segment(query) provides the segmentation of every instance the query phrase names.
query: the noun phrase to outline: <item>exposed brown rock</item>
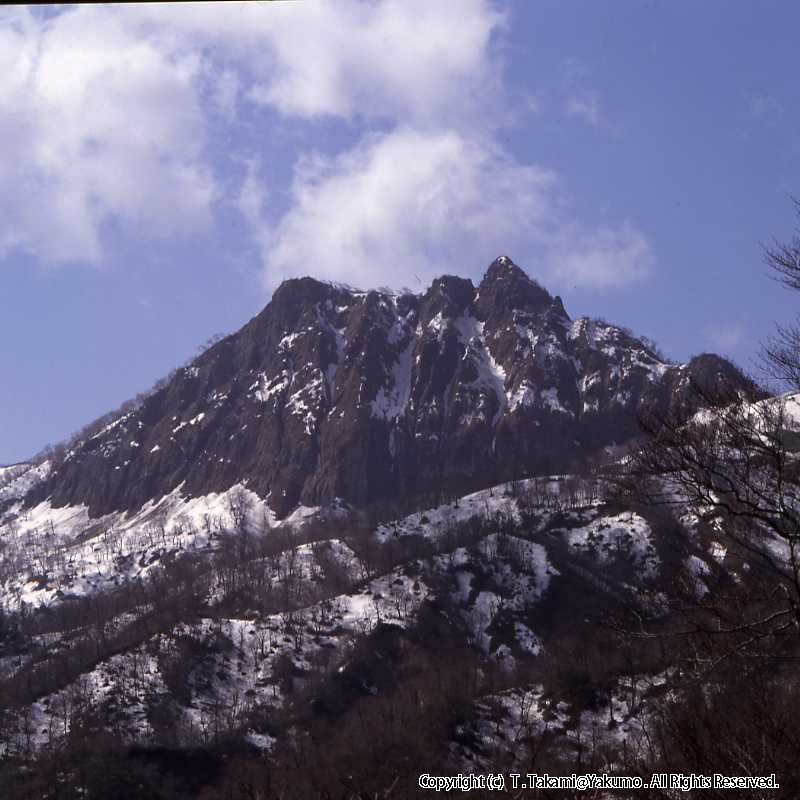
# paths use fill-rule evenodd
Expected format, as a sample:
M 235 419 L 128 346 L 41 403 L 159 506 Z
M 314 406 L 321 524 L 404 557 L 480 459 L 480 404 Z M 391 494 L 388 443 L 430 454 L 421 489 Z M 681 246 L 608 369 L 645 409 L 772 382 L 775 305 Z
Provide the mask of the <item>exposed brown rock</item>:
M 268 500 L 280 516 L 302 503 L 316 506 L 340 497 L 357 505 L 448 487 L 456 489 L 539 472 L 563 471 L 601 447 L 626 440 L 638 432 L 636 416 L 645 403 L 665 407 L 685 390 L 688 375 L 739 374 L 719 356 L 702 356 L 686 367 L 664 363 L 642 342 L 619 327 L 587 319 L 571 321 L 561 303 L 505 256 L 491 264 L 477 290 L 469 280 L 452 276 L 438 278 L 424 295 L 391 296 L 377 291 L 356 292 L 307 278 L 283 282 L 266 308 L 239 331 L 211 347 L 135 410 L 106 430 L 79 444 L 59 468 L 27 497 L 28 504 L 50 496 L 55 505 L 86 503 L 94 516 L 114 510 L 133 509 L 178 487 L 188 496 L 221 491 L 240 481 Z

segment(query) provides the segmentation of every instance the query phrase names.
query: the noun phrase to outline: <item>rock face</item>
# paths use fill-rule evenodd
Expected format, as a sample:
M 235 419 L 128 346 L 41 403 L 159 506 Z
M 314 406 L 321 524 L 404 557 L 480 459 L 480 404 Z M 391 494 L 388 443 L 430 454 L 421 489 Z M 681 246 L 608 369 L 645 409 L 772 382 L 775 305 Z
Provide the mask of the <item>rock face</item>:
M 665 363 L 647 345 L 617 326 L 586 318 L 571 320 L 558 297 L 554 297 L 504 255 L 493 261 L 479 287 L 460 277 L 442 276 L 423 295 L 360 292 L 306 278 L 283 282 L 266 308 L 238 331 L 207 350 L 140 406 L 81 443 L 25 498 L 28 505 L 50 496 L 53 506 L 87 504 L 92 517 L 115 510 L 133 510 L 179 486 L 187 497 L 221 491 L 241 481 L 267 500 L 280 517 L 301 504 L 320 505 L 339 497 L 358 505 L 445 488 L 459 489 L 538 472 L 563 471 L 598 449 L 637 435 L 636 414 L 647 404 L 665 408 L 684 392 L 691 374 L 731 373 L 730 363 L 707 354 L 684 366 Z

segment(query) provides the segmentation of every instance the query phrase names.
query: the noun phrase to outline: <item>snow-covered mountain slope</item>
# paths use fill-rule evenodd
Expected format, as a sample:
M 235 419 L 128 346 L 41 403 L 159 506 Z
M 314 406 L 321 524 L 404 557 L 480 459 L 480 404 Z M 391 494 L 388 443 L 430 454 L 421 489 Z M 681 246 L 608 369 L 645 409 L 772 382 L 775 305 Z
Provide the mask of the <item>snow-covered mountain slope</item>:
M 277 526 L 287 528 L 303 523 L 307 519 L 322 520 L 340 517 L 345 511 L 337 503 L 324 509 L 300 507 L 279 522 L 267 503 L 238 483 L 227 491 L 188 499 L 181 496 L 181 487 L 155 501 L 147 503 L 136 513 L 111 512 L 98 518 L 90 518 L 86 506 L 53 507 L 49 500 L 23 510 L 17 502 L 6 515 L 0 557 L 4 577 L 0 579 L 0 607 L 18 607 L 22 603 L 38 606 L 53 604 L 65 599 L 101 594 L 129 581 L 145 580 L 167 562 L 185 553 L 212 555 L 225 532 L 246 532 L 250 535 L 265 535 Z
M 457 493 L 515 477 L 564 470 L 605 446 L 625 441 L 637 433 L 636 413 L 651 406 L 664 407 L 687 395 L 689 380 L 724 372 L 745 383 L 730 364 L 715 356 L 702 356 L 683 366 L 664 362 L 650 347 L 621 328 L 595 319 L 570 319 L 558 297 L 553 297 L 504 255 L 493 262 L 477 289 L 469 280 L 444 275 L 422 295 L 356 291 L 306 278 L 282 283 L 268 306 L 242 329 L 211 347 L 137 407 L 77 444 L 24 499 L 28 508 L 48 499 L 53 506 L 86 506 L 92 518 L 120 510 L 136 511 L 178 488 L 188 498 L 223 492 L 239 482 L 265 500 L 279 518 L 299 507 L 326 505 L 338 497 L 358 506 L 447 489 Z
M 222 708 L 229 728 L 243 730 L 252 745 L 269 749 L 273 743 L 268 727 L 256 721 L 280 708 L 311 674 L 345 675 L 363 695 L 383 691 L 371 673 L 353 659 L 353 643 L 387 625 L 402 630 L 422 624 L 420 615 L 437 608 L 481 656 L 509 676 L 522 665 L 529 670 L 589 613 L 624 600 L 642 600 L 675 572 L 664 561 L 649 521 L 636 512 L 608 508 L 599 500 L 594 482 L 559 476 L 498 485 L 374 527 L 360 527 L 340 507 L 329 511 L 322 531 L 319 512 L 307 511 L 279 524 L 255 495 L 243 489 L 183 503 L 174 496 L 135 515 L 111 514 L 100 521 L 88 519 L 85 508 L 62 509 L 57 524 L 43 531 L 36 523 L 54 512 L 39 506 L 18 522 L 16 548 L 10 541 L 4 553 L 2 595 L 6 608 L 37 607 L 44 629 L 23 649 L 0 661 L 0 685 L 36 685 L 37 670 L 71 652 L 76 664 L 57 688 L 34 698 L 4 741 L 7 749 L 51 745 L 67 734 L 79 707 L 92 707 L 130 741 L 148 741 L 158 736 L 156 708 L 169 708 L 171 722 L 182 745 L 201 744 Z M 715 555 L 695 548 L 685 574 L 711 573 Z M 65 609 L 63 618 L 49 616 L 44 607 Z M 71 606 L 77 610 L 76 624 L 69 623 Z M 571 728 L 565 716 L 561 723 L 565 736 Z
M 0 468 L 0 513 L 14 502 L 20 500 L 33 489 L 47 478 L 52 464 L 48 459 L 39 464 L 23 463 Z

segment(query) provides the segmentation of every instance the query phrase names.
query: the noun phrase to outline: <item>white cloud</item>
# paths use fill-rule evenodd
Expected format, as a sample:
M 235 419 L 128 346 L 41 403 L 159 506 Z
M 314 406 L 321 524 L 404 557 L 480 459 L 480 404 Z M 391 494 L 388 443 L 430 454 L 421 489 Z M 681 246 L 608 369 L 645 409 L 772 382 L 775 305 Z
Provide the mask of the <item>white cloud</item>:
M 545 273 L 544 278 L 600 288 L 616 287 L 642 279 L 652 267 L 653 257 L 645 236 L 631 226 L 590 230 L 570 221 L 563 210 L 555 175 L 549 170 L 516 162 L 490 141 L 473 139 L 453 131 L 423 134 L 407 128 L 364 140 L 356 149 L 331 159 L 318 155 L 301 160 L 295 173 L 292 208 L 275 229 L 263 228 L 261 234 L 265 258 L 265 283 L 270 289 L 288 277 L 310 275 L 365 286 L 407 284 L 414 273 L 426 283 L 442 272 L 474 273 L 501 252 L 510 252 L 528 269 Z
M 312 3 L 97 6 L 70 8 L 52 16 L 22 9 L 0 15 L 0 133 L 4 146 L 0 179 L 0 255 L 16 247 L 31 251 L 44 263 L 101 260 L 107 223 L 132 226 L 140 237 L 169 236 L 208 227 L 216 190 L 208 152 L 206 130 L 212 113 L 231 124 L 243 100 L 269 104 L 282 113 L 306 118 L 328 115 L 429 126 L 445 119 L 474 119 L 499 81 L 499 70 L 489 57 L 489 39 L 504 21 L 486 0 L 462 0 L 456 15 L 451 6 L 419 0 L 372 2 L 322 0 Z M 252 181 L 241 189 L 244 202 L 257 190 Z
M 281 68 L 278 77 L 266 91 L 268 99 L 283 111 L 312 115 L 318 113 L 384 115 L 440 122 L 450 109 L 463 110 L 471 102 L 486 100 L 486 89 L 497 73 L 489 58 L 488 38 L 503 19 L 483 0 L 461 0 L 456 11 L 449 3 L 432 3 L 427 0 L 399 0 L 367 5 L 337 0 L 315 7 L 308 3 L 304 20 L 295 14 L 284 14 L 295 36 L 278 36 L 273 42 Z M 299 37 L 307 34 L 311 25 L 311 40 L 323 44 L 308 51 L 295 45 Z M 339 34 L 325 35 L 332 27 Z
M 183 7 L 139 6 L 136 13 L 156 24 L 168 23 L 183 34 L 211 41 L 250 78 L 249 98 L 271 105 L 284 114 L 300 116 L 384 117 L 409 123 L 441 123 L 443 119 L 481 111 L 500 80 L 499 65 L 490 57 L 489 38 L 505 25 L 505 17 L 486 0 L 459 0 L 458 4 L 412 0 L 386 0 L 377 3 L 360 0 L 319 0 L 315 2 L 223 5 L 199 4 L 189 12 Z
M 89 7 L 64 12 L 46 21 L 24 11 L 5 16 L 0 39 L 0 132 L 5 149 L 0 168 L 0 250 L 19 247 L 35 252 L 44 262 L 100 259 L 102 253 L 101 230 L 105 222 L 122 219 L 157 235 L 170 235 L 176 231 L 192 231 L 207 224 L 213 187 L 209 173 L 202 163 L 203 121 L 192 87 L 200 65 L 196 58 L 172 58 L 152 42 L 135 35 L 122 24 L 120 17 L 103 8 Z
M 548 212 L 549 190 L 554 177 L 544 169 L 516 164 L 489 143 L 470 140 L 453 131 L 424 134 L 407 128 L 386 135 L 368 138 L 353 150 L 331 159 L 316 154 L 299 162 L 293 188 L 293 206 L 275 231 L 264 234 L 266 282 L 271 288 L 287 277 L 309 274 L 366 286 L 404 284 L 414 272 L 426 282 L 443 271 L 466 272 L 536 232 Z
M 598 287 L 619 285 L 643 277 L 653 260 L 645 237 L 633 228 L 586 230 L 567 217 L 554 174 L 541 166 L 520 163 L 500 146 L 493 134 L 508 121 L 493 37 L 507 26 L 506 17 L 488 0 L 460 0 L 457 6 L 420 0 L 320 0 L 312 3 L 159 4 L 77 7 L 46 17 L 28 10 L 4 12 L 0 24 L 0 132 L 5 148 L 0 167 L 0 253 L 19 246 L 35 253 L 43 263 L 102 260 L 108 230 L 126 226 L 142 239 L 201 231 L 212 223 L 214 202 L 234 203 L 251 226 L 263 252 L 267 285 L 295 274 L 312 274 L 369 285 L 407 282 L 404 269 L 430 278 L 442 271 L 470 272 L 503 251 L 560 278 Z M 224 158 L 246 166 L 240 185 L 219 189 L 211 165 L 210 123 L 233 126 L 245 104 L 267 104 L 280 114 L 302 120 L 333 116 L 350 120 L 361 143 L 338 155 L 300 154 L 289 196 L 292 205 L 279 221 L 268 200 L 283 198 L 280 187 L 265 188 L 260 177 L 271 153 L 243 152 L 234 134 L 225 138 Z M 565 82 L 580 100 L 579 64 L 568 61 Z M 571 113 L 599 119 L 599 105 L 571 106 Z
M 558 279 L 576 286 L 603 289 L 623 286 L 641 281 L 653 270 L 655 259 L 650 245 L 644 234 L 628 223 L 615 228 L 603 227 L 594 229 L 581 227 L 574 223 L 565 221 L 551 239 L 547 261 L 552 274 Z

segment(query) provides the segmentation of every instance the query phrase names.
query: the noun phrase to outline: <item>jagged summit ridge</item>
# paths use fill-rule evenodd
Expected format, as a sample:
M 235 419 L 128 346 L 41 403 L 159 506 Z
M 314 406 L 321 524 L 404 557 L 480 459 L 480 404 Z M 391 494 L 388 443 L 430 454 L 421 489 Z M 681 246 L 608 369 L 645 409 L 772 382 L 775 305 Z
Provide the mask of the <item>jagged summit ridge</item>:
M 492 262 L 477 288 L 469 279 L 446 274 L 421 294 L 357 291 L 306 277 L 281 283 L 267 307 L 237 332 L 210 348 L 136 409 L 79 445 L 24 498 L 27 505 L 49 498 L 54 505 L 87 505 L 93 517 L 116 510 L 133 510 L 180 487 L 186 497 L 223 491 L 240 482 L 263 498 L 280 517 L 299 505 L 323 505 L 340 496 L 357 506 L 443 487 L 467 489 L 522 475 L 565 470 L 586 455 L 637 434 L 636 414 L 644 405 L 669 406 L 685 381 L 686 367 L 665 363 L 643 342 L 610 323 L 585 319 L 571 320 L 561 302 L 504 255 Z
M 490 264 L 485 273 L 481 283 L 508 282 L 518 283 L 517 282 L 538 284 L 528 274 L 509 257 L 505 255 L 500 255 Z

